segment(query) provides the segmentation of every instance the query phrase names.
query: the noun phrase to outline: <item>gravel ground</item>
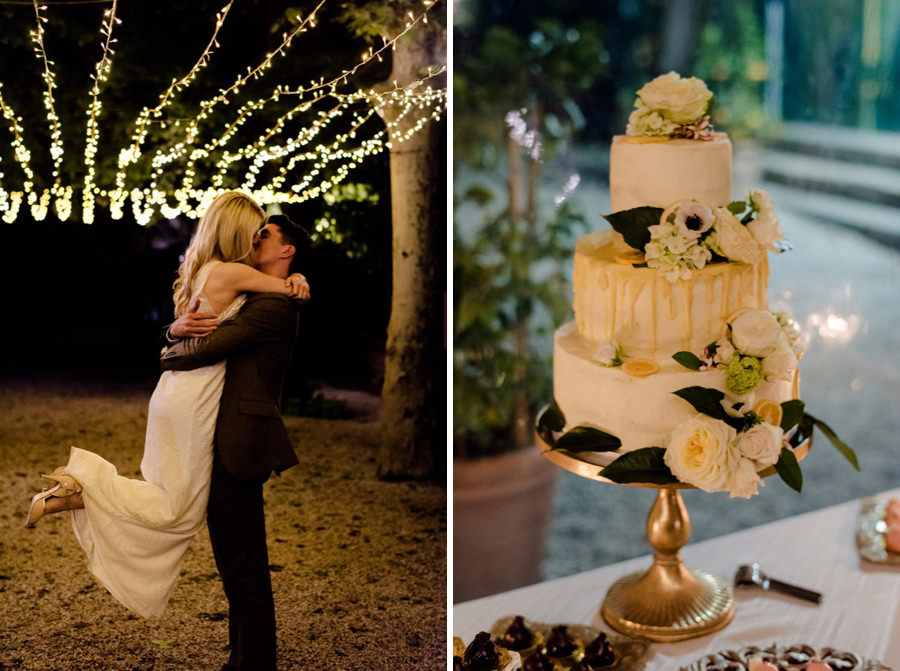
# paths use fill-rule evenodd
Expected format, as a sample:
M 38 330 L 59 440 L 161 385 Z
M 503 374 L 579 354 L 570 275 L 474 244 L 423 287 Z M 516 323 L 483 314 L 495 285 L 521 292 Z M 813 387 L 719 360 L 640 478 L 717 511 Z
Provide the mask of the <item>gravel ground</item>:
M 279 631 L 279 668 L 348 671 L 441 669 L 445 664 L 446 616 L 446 493 L 444 487 L 420 483 L 384 483 L 374 477 L 379 425 L 368 417 L 342 421 L 286 418 L 302 464 L 267 482 L 265 493 L 269 549 Z M 205 528 L 187 552 L 180 581 L 164 615 L 146 620 L 131 614 L 94 581 L 72 531 L 67 514 L 46 517 L 33 529 L 23 529 L 28 499 L 42 485 L 38 475 L 66 462 L 69 445 L 93 449 L 117 465 L 122 475 L 138 475 L 151 388 L 146 385 L 79 385 L 72 383 L 2 382 L 0 392 L 0 669 L 188 671 L 219 669 L 227 658 L 227 608 Z

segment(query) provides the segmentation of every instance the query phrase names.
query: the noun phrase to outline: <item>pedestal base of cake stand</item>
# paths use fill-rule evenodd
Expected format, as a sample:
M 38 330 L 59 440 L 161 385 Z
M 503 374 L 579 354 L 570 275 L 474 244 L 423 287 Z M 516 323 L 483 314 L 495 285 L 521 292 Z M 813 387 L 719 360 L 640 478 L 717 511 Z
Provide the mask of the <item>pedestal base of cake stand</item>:
M 689 517 L 680 493 L 680 489 L 694 489 L 691 485 L 680 483 L 661 485 L 645 483 L 630 483 L 626 486 L 658 489 L 658 494 L 647 518 L 646 535 L 654 551 L 653 563 L 647 572 L 630 574 L 616 581 L 608 591 L 600 609 L 601 616 L 613 628 L 625 634 L 661 642 L 672 642 L 702 636 L 722 629 L 732 620 L 734 613 L 734 596 L 729 583 L 705 571 L 686 569 L 678 553 L 689 541 L 691 530 Z M 544 456 L 557 465 L 583 477 L 610 484 L 620 484 L 598 475 L 603 467 L 586 457 L 552 448 L 536 433 L 537 444 L 544 450 Z M 805 457 L 812 444 L 811 432 L 792 450 L 798 462 Z M 768 477 L 776 473 L 773 466 L 759 473 L 760 477 Z
M 734 599 L 732 589 L 726 581 L 705 571 L 687 569 L 680 558 L 679 551 L 688 541 L 690 534 L 690 522 L 678 488 L 661 488 L 648 516 L 647 525 L 647 537 L 654 550 L 654 560 L 649 570 L 628 575 L 615 582 L 608 591 L 600 609 L 600 614 L 611 627 L 625 634 L 662 642 L 672 642 L 702 636 L 722 629 L 732 620 L 734 613 Z
M 636 483 L 628 486 L 656 488 L 658 493 L 647 519 L 646 535 L 655 552 L 653 562 L 649 570 L 628 575 L 616 581 L 608 591 L 600 609 L 601 616 L 611 627 L 624 634 L 661 642 L 672 642 L 701 636 L 722 629 L 732 620 L 734 613 L 734 598 L 732 589 L 725 580 L 701 570 L 689 570 L 682 562 L 679 552 L 689 541 L 691 530 L 689 517 L 679 490 L 692 487 L 684 484 L 658 485 Z M 578 475 L 606 483 L 617 484 L 597 475 L 602 467 L 564 451 L 551 451 L 538 435 L 539 444 L 546 450 L 544 454 L 550 461 Z

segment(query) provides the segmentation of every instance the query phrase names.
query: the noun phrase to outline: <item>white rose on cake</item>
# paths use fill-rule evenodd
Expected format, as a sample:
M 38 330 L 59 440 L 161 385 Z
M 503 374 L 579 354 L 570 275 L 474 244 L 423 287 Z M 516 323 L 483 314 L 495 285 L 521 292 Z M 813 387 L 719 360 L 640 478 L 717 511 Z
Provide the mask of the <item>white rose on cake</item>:
M 644 106 L 640 106 L 630 114 L 626 130 L 626 135 L 631 136 L 669 136 L 678 128 L 678 124 L 665 118 L 657 111 L 651 110 Z
M 736 469 L 741 456 L 735 445 L 736 430 L 724 422 L 702 414 L 698 414 L 674 429 L 664 456 L 664 461 L 677 479 L 708 492 L 727 490 L 732 471 Z
M 746 354 L 757 357 L 766 357 L 774 352 L 781 339 L 782 333 L 782 328 L 773 314 L 764 310 L 745 310 L 737 315 L 730 323 L 732 334 L 731 339 L 736 349 Z
M 696 77 L 682 78 L 678 73 L 671 71 L 652 80 L 646 84 L 637 92 L 640 102 L 650 110 L 658 111 L 666 118 L 678 124 L 689 124 L 694 122 L 705 114 L 713 95 L 704 82 Z
M 797 368 L 798 364 L 795 354 L 788 341 L 785 335 L 780 340 L 774 351 L 766 356 L 762 360 L 762 368 L 765 379 L 771 381 L 790 381 L 794 372 Z
M 754 208 L 760 211 L 774 211 L 774 205 L 766 189 L 758 188 L 751 190 L 748 194 L 748 199 Z
M 802 334 L 799 326 L 786 309 L 777 310 L 773 313 L 781 326 L 784 333 L 793 352 L 798 359 L 803 355 L 805 349 Z
M 758 215 L 746 226 L 758 244 L 763 249 L 775 250 L 775 242 L 784 238 L 784 232 L 774 211 L 774 206 L 768 192 L 763 189 L 754 189 L 748 193 L 748 200 Z
M 750 459 L 739 458 L 730 476 L 727 489 L 731 498 L 743 498 L 747 499 L 754 495 L 758 494 L 758 486 L 764 484 L 758 474 L 754 464 Z
M 773 211 L 760 211 L 759 216 L 747 224 L 747 228 L 761 249 L 775 250 L 775 242 L 784 238 L 784 232 L 781 226 L 778 218 Z
M 716 253 L 732 261 L 754 264 L 759 261 L 762 252 L 759 245 L 751 233 L 732 212 L 723 207 L 717 207 L 714 212 L 716 218 L 713 230 L 706 240 L 706 244 Z
M 753 462 L 756 470 L 761 470 L 776 463 L 779 459 L 782 444 L 783 432 L 781 428 L 766 422 L 762 422 L 739 434 L 738 439 L 738 447 L 742 455 Z

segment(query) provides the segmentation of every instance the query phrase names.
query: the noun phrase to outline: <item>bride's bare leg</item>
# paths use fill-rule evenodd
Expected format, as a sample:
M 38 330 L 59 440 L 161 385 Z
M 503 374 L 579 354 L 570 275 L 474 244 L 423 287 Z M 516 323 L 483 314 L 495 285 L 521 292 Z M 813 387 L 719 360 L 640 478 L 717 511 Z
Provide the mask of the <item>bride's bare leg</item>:
M 68 510 L 83 509 L 84 506 L 82 494 L 79 492 L 63 497 L 51 497 L 46 500 L 44 514 L 50 514 Z

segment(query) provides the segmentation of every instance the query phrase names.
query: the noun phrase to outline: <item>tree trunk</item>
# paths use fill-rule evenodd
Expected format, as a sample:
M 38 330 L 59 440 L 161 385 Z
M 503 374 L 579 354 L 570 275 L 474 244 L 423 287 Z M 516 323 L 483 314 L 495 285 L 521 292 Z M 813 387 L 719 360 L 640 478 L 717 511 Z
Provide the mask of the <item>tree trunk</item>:
M 513 380 L 517 386 L 511 420 L 510 433 L 512 445 L 517 449 L 533 443 L 533 403 L 526 387 L 526 360 L 531 356 L 530 333 L 530 314 L 521 306 L 522 313 L 518 315 L 518 321 L 515 331 L 515 350 L 520 360 L 513 373 Z M 533 148 L 528 147 L 526 206 L 523 219 L 525 225 L 524 238 L 526 248 L 535 242 L 539 206 L 537 194 L 541 163 Z M 532 109 L 529 121 L 530 126 L 536 134 L 542 125 L 542 108 L 537 105 Z M 521 158 L 522 148 L 516 144 L 515 176 L 517 182 L 521 181 Z M 511 204 L 510 216 L 518 218 L 518 213 Z M 511 168 L 510 173 L 511 182 L 513 173 Z M 531 273 L 530 267 L 526 272 Z M 510 154 L 512 164 L 512 151 Z
M 384 480 L 446 478 L 446 292 L 446 121 L 432 122 L 403 142 L 396 140 L 410 128 L 406 119 L 400 119 L 398 127 L 392 128 L 390 159 L 393 240 L 392 245 L 392 304 L 387 336 L 382 418 L 382 442 L 378 457 L 378 476 Z M 419 78 L 418 69 L 434 61 L 430 38 L 424 30 L 398 43 L 393 55 L 393 68 L 389 81 L 403 84 Z M 396 121 L 399 110 L 385 107 L 378 111 L 387 123 Z

